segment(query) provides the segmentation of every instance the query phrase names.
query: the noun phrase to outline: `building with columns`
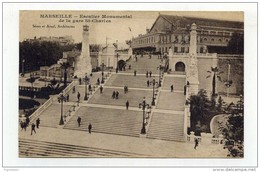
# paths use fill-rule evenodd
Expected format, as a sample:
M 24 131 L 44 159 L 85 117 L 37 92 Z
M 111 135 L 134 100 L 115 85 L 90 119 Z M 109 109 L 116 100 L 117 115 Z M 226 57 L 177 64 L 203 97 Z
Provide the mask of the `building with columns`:
M 221 53 L 222 50 L 226 48 L 231 38 L 233 33 L 244 34 L 244 23 L 242 22 L 228 21 L 212 19 L 199 18 L 191 17 L 187 17 L 168 15 L 164 15 L 160 14 L 155 21 L 151 28 L 146 30 L 146 34 L 141 34 L 137 37 L 133 38 L 132 43 L 132 47 L 134 52 L 139 51 L 150 51 L 164 53 L 168 53 L 170 47 L 174 53 L 189 53 L 190 35 L 191 26 L 194 22 L 197 26 L 197 52 L 200 53 Z

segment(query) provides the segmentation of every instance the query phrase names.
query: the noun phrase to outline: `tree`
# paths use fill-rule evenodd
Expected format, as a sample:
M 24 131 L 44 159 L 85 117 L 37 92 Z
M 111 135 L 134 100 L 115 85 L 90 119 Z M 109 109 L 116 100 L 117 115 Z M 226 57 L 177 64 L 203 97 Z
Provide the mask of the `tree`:
M 224 72 L 218 70 L 220 69 L 217 67 L 211 67 L 211 71 L 206 71 L 211 74 L 206 77 L 207 78 L 211 77 L 211 76 L 213 72 L 212 83 L 212 97 L 215 97 L 216 95 L 216 78 L 220 80 L 221 82 L 221 79 L 220 74 Z
M 54 77 L 51 81 L 50 79 L 50 82 L 48 86 L 52 91 L 52 94 L 54 94 L 57 89 L 58 91 L 58 89 L 60 85 Z
M 190 105 L 191 119 L 191 129 L 193 129 L 193 131 L 196 127 L 196 123 L 197 124 L 199 120 L 200 122 L 205 124 L 208 120 L 209 115 L 211 111 L 211 102 L 207 96 L 206 91 L 204 90 L 200 90 L 197 95 L 191 95 L 191 96 L 188 101 Z

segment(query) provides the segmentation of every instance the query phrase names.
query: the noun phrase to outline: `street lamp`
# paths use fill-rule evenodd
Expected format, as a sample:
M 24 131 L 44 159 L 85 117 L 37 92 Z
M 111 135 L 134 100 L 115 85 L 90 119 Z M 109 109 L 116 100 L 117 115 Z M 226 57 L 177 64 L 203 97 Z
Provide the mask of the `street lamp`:
M 84 100 L 88 100 L 87 86 L 89 82 L 89 79 L 86 72 L 84 79 L 85 85 L 85 93 Z
M 145 97 L 144 96 L 142 103 L 139 103 L 139 108 L 142 108 L 143 112 L 143 121 L 142 125 L 141 134 L 146 134 L 145 121 L 145 111 L 146 107 L 150 107 L 150 105 L 146 103 Z
M 149 84 L 153 86 L 153 96 L 151 105 L 154 106 L 155 106 L 155 86 L 159 87 L 158 86 L 158 82 L 157 81 L 156 82 L 154 78 L 152 81 L 149 81 Z
M 159 67 L 156 68 L 159 70 L 159 87 L 161 87 L 162 71 L 163 67 L 160 63 Z
M 119 69 L 118 66 L 119 68 L 118 63 L 118 58 L 119 56 L 118 51 L 116 56 L 117 58 L 117 63 L 116 72 L 117 74 Z
M 59 125 L 64 125 L 63 114 L 63 101 L 66 99 L 64 95 L 63 96 L 63 92 L 62 91 L 58 98 L 61 103 L 61 116 L 60 120 Z

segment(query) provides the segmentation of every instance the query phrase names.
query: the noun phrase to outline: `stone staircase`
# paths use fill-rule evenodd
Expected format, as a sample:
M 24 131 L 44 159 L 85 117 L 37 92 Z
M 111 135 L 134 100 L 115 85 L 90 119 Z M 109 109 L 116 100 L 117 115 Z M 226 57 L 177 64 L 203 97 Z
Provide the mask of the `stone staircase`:
M 57 103 L 54 103 L 51 105 L 38 116 L 40 119 L 40 126 L 52 127 L 56 128 L 59 124 L 59 123 L 61 116 L 61 105 Z M 63 107 L 63 114 L 65 115 L 69 110 L 73 106 L 69 105 L 66 105 L 64 102 Z
M 82 130 L 87 132 L 89 123 L 93 124 L 92 125 L 92 132 L 112 134 L 119 135 L 130 136 L 135 137 L 139 137 L 140 131 L 141 131 L 142 119 L 142 112 L 119 109 L 115 110 L 115 109 L 87 107 L 82 107 L 77 111 L 77 115 L 74 115 L 68 122 L 64 127 L 65 129 Z M 78 127 L 77 119 L 79 115 L 81 118 L 81 125 L 82 126 Z
M 82 157 L 145 157 L 145 155 L 127 152 L 122 151 L 112 150 L 97 148 L 82 146 L 67 144 L 42 141 L 38 141 L 26 139 L 19 139 L 19 156 L 20 158 L 27 157 L 33 158 L 34 157 L 75 157 L 79 158 Z
M 156 139 L 166 140 L 173 141 L 184 141 L 183 123 L 184 121 L 184 114 L 178 114 L 162 113 L 156 112 L 154 113 L 153 113 L 147 136 L 147 138 Z
M 159 69 L 158 71 L 157 68 L 160 64 L 160 60 L 157 55 L 153 55 L 153 56 L 150 60 L 148 55 L 144 55 L 142 58 L 139 54 L 137 62 L 135 62 L 134 55 L 127 63 L 127 67 L 126 71 L 121 71 L 124 72 L 128 72 L 126 73 L 133 72 L 134 72 L 135 69 L 137 72 L 137 74 L 145 74 L 147 70 L 149 73 L 151 70 L 153 74 L 157 74 L 159 73 Z M 128 70 L 128 66 L 131 65 L 131 70 Z

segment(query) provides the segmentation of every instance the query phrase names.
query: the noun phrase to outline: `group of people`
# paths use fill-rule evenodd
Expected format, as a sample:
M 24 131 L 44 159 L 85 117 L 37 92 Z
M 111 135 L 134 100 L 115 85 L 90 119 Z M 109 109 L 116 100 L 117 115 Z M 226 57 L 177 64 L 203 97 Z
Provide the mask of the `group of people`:
M 21 130 L 25 130 L 26 132 L 26 129 L 29 125 L 30 121 L 29 116 L 28 118 L 27 116 L 25 121 L 20 121 Z M 34 133 L 32 132 L 36 133 L 35 126 L 38 130 L 40 122 L 40 118 L 37 118 L 36 122 L 36 126 L 35 123 L 32 123 L 31 126 L 31 135 Z
M 112 94 L 112 98 L 114 99 L 118 99 L 119 97 L 119 92 L 114 90 Z
M 77 119 L 78 127 L 80 127 L 81 123 L 81 117 L 79 115 Z M 89 122 L 88 129 L 89 134 L 91 134 L 92 126 L 91 122 L 90 124 Z
M 152 77 L 152 71 L 148 72 L 147 70 L 146 75 L 147 79 L 149 74 L 150 77 Z

